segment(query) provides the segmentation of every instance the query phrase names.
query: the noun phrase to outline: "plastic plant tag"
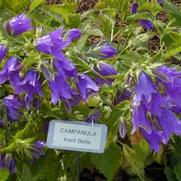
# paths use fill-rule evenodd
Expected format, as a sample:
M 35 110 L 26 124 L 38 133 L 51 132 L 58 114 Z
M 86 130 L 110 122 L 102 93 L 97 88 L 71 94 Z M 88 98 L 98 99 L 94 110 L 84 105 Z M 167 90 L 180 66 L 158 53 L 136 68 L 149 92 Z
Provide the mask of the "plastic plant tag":
M 107 126 L 103 124 L 93 124 L 85 122 L 69 121 L 56 120 L 52 120 L 49 124 L 49 127 L 47 141 L 47 145 L 49 148 L 56 149 L 68 150 L 77 151 L 88 152 L 103 153 L 105 148 L 107 133 Z

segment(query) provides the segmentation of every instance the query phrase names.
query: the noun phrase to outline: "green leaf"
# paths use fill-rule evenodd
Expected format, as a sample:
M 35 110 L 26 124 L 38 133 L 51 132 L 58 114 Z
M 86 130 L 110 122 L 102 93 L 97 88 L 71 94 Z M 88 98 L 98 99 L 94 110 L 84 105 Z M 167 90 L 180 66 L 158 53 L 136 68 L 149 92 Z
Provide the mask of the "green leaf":
M 181 181 L 181 164 L 179 163 L 174 167 L 174 171 L 176 175 L 177 180 L 180 181 Z
M 163 5 L 166 10 L 167 11 L 171 13 L 175 18 L 176 19 L 178 24 L 181 25 L 181 13 L 178 8 L 168 1 L 166 0 L 164 0 L 163 3 Z
M 113 144 L 102 154 L 93 154 L 90 156 L 93 164 L 96 168 L 100 170 L 100 172 L 104 174 L 107 178 L 107 181 L 112 181 L 114 176 L 121 164 L 122 158 L 121 152 L 121 148 L 115 144 Z
M 123 146 L 123 153 L 125 157 L 125 160 L 128 165 L 128 168 L 142 180 L 144 180 L 144 170 L 145 166 L 149 164 L 150 162 L 150 160 L 148 158 L 149 151 L 149 147 L 145 140 L 142 140 L 140 144 L 136 145 L 132 148 L 125 144 Z
M 167 178 L 168 181 L 175 181 L 176 180 L 175 175 L 172 169 L 168 167 L 165 167 L 164 172 L 166 174 Z
M 45 0 L 33 0 L 30 6 L 30 13 L 32 11 L 37 7 L 45 2 Z
M 65 21 L 66 24 L 70 23 L 69 22 L 69 17 L 73 14 L 75 13 L 75 5 L 71 3 L 67 3 L 63 5 L 56 5 L 46 6 L 51 12 L 61 15 L 61 16 Z
M 0 169 L 0 181 L 6 181 L 8 179 L 9 175 L 9 171 L 6 169 Z

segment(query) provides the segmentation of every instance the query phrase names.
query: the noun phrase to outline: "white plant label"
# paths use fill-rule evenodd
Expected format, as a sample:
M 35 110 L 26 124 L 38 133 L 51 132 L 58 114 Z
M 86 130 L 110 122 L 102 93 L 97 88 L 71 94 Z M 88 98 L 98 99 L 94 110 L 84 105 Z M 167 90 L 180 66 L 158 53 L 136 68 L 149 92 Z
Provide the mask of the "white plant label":
M 107 126 L 103 124 L 94 124 L 85 122 L 69 121 L 52 120 L 49 124 L 48 136 L 47 141 L 47 145 L 49 148 L 56 149 L 68 150 L 77 151 L 88 152 L 103 153 L 105 148 L 107 133 Z

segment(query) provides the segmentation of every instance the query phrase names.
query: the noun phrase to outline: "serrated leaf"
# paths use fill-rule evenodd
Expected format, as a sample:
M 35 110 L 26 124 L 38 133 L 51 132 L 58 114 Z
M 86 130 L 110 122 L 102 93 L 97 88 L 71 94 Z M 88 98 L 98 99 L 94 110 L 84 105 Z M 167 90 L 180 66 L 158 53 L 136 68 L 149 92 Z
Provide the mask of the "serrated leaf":
M 37 7 L 45 2 L 45 0 L 33 0 L 31 3 L 30 7 L 30 11 L 32 11 Z
M 121 152 L 121 148 L 115 144 L 113 144 L 102 154 L 93 154 L 90 156 L 93 164 L 96 168 L 100 170 L 100 172 L 104 174 L 107 178 L 107 181 L 112 181 L 114 176 L 121 164 L 122 158 Z
M 126 162 L 131 171 L 135 174 L 142 180 L 144 180 L 144 170 L 145 166 L 149 164 L 149 159 L 148 161 L 147 157 L 149 153 L 149 147 L 145 140 L 142 140 L 140 143 L 132 148 L 125 144 L 123 146 L 123 153 L 125 157 Z

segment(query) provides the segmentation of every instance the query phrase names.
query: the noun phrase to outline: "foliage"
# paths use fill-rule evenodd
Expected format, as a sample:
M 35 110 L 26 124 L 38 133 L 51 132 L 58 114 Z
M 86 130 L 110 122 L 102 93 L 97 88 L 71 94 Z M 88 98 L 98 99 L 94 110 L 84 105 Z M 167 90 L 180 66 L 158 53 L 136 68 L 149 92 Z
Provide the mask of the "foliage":
M 3 101 L 5 96 L 13 94 L 14 91 L 10 84 L 6 83 L 0 86 L 0 118 L 4 120 L 5 126 L 0 129 L 0 153 L 7 155 L 15 160 L 16 170 L 12 173 L 6 168 L 0 169 L 0 181 L 11 180 L 23 181 L 56 180 L 62 180 L 74 181 L 76 178 L 76 153 L 60 150 L 51 150 L 47 148 L 44 149 L 44 154 L 37 158 L 33 158 L 33 145 L 36 140 L 46 140 L 47 134 L 46 126 L 49 121 L 53 119 L 74 120 L 85 121 L 89 115 L 98 110 L 100 111 L 100 118 L 96 121 L 108 125 L 109 128 L 105 152 L 101 154 L 80 153 L 81 170 L 86 167 L 90 170 L 95 167 L 100 172 L 104 174 L 108 181 L 115 180 L 116 173 L 120 170 L 127 175 L 132 180 L 154 180 L 144 170 L 154 162 L 163 165 L 162 173 L 166 176 L 169 181 L 181 180 L 181 150 L 180 146 L 181 142 L 181 138 L 173 136 L 168 145 L 164 145 L 159 153 L 151 152 L 148 144 L 138 132 L 133 135 L 131 133 L 132 125 L 131 121 L 132 117 L 132 112 L 131 103 L 134 92 L 134 85 L 141 70 L 147 71 L 152 77 L 152 70 L 159 65 L 164 64 L 171 66 L 175 66 L 179 71 L 181 68 L 181 15 L 180 6 L 171 1 L 164 0 L 162 6 L 155 0 L 150 1 L 144 0 L 138 0 L 139 4 L 138 13 L 134 14 L 130 12 L 131 0 L 98 0 L 92 8 L 87 7 L 79 12 L 81 3 L 87 2 L 83 1 L 64 0 L 56 4 L 52 4 L 44 0 L 0 0 L 0 43 L 5 44 L 8 48 L 8 52 L 5 58 L 16 55 L 21 61 L 23 66 L 20 74 L 25 75 L 28 70 L 32 68 L 37 71 L 39 76 L 43 81 L 42 87 L 43 91 L 43 98 L 36 98 L 41 103 L 38 108 L 33 108 L 29 110 L 24 107 L 21 116 L 17 122 L 11 122 L 8 117 Z M 45 35 L 59 27 L 63 27 L 67 31 L 72 28 L 78 28 L 81 32 L 81 37 L 66 48 L 65 54 L 76 66 L 79 73 L 87 73 L 94 79 L 97 77 L 114 80 L 111 85 L 104 84 L 99 90 L 98 94 L 94 95 L 85 102 L 81 101 L 69 111 L 62 101 L 55 105 L 51 104 L 51 91 L 48 85 L 48 81 L 44 77 L 44 73 L 42 67 L 46 65 L 45 60 L 53 61 L 53 58 L 48 54 L 44 54 L 37 51 L 35 47 L 36 39 Z M 11 18 L 22 12 L 28 15 L 33 21 L 34 29 L 19 36 L 15 37 L 8 34 L 4 28 L 4 23 Z M 94 66 L 102 62 L 113 65 L 119 74 L 103 77 L 94 70 Z M 100 58 L 99 48 L 108 43 L 115 47 L 118 53 L 116 56 L 105 59 Z M 139 19 L 149 19 L 155 27 L 149 31 L 140 26 Z M 127 133 L 125 138 L 121 139 L 119 135 L 119 129 L 120 121 L 124 121 L 127 128 Z M 128 88 L 132 94 L 128 99 L 117 102 L 118 97 L 124 93 Z M 55 73 L 52 65 L 47 65 L 51 73 Z M 0 66 L 2 70 L 6 61 L 3 60 Z M 72 81 L 70 86 L 75 87 L 75 83 Z

